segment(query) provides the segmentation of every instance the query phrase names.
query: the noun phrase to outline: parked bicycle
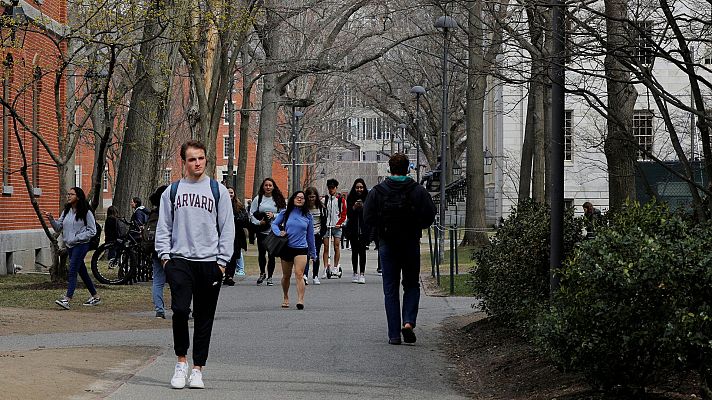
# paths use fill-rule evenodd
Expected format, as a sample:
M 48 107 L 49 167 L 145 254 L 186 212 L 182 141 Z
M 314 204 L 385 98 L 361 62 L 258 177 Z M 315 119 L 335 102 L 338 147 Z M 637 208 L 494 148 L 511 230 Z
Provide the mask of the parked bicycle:
M 141 228 L 132 222 L 122 218 L 120 222 L 128 226 L 128 230 L 114 241 L 101 244 L 93 254 L 91 260 L 91 268 L 93 274 L 100 283 L 113 285 L 130 284 L 152 280 L 152 272 L 151 255 L 143 252 L 140 243 L 140 236 Z

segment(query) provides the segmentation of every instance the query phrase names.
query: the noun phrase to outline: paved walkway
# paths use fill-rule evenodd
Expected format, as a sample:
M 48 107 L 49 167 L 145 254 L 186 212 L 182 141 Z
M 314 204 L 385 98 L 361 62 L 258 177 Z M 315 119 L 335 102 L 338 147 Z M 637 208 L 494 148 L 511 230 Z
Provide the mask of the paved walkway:
M 94 345 L 128 345 L 157 346 L 165 350 L 108 397 L 112 399 L 165 399 L 186 398 L 237 399 L 391 399 L 396 398 L 465 399 L 452 386 L 452 366 L 445 358 L 439 346 L 439 325 L 445 317 L 471 312 L 472 299 L 422 296 L 417 329 L 418 341 L 415 346 L 387 344 L 386 324 L 382 295 L 381 279 L 376 273 L 375 251 L 370 251 L 365 285 L 351 284 L 350 251 L 344 251 L 342 266 L 347 265 L 342 279 L 322 280 L 322 286 L 308 285 L 304 311 L 295 310 L 296 295 L 294 285 L 290 292 L 291 309 L 280 309 L 281 291 L 276 272 L 275 287 L 257 286 L 253 277 L 232 287 L 222 287 L 208 361 L 204 375 L 207 390 L 173 390 L 168 386 L 175 362 L 170 329 L 123 331 L 0 337 L 0 350 L 32 349 L 41 346 L 49 348 Z M 148 319 L 153 313 L 144 313 Z

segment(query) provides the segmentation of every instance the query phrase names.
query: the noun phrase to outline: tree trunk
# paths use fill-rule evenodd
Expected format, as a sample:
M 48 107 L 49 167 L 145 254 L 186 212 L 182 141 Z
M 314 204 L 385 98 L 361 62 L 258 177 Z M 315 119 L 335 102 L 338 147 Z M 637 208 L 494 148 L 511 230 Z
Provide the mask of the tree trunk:
M 242 101 L 240 115 L 239 144 L 238 151 L 238 159 L 236 173 L 236 187 L 235 189 L 237 198 L 242 201 L 246 198 L 245 193 L 246 170 L 248 153 L 249 135 L 249 130 L 251 119 L 250 111 L 246 110 L 251 108 L 252 104 L 250 96 L 254 82 L 254 78 L 247 74 L 243 74 L 242 97 Z M 246 61 L 246 56 L 243 52 L 243 61 Z
M 608 40 L 604 62 L 607 88 L 608 106 L 607 136 L 604 143 L 604 152 L 607 160 L 609 180 L 609 205 L 611 209 L 619 208 L 628 200 L 636 198 L 635 185 L 635 165 L 637 158 L 637 148 L 634 137 L 630 128 L 637 94 L 636 90 L 630 82 L 630 74 L 616 58 L 628 55 L 623 53 L 628 49 L 629 34 L 626 28 L 627 14 L 627 0 L 605 0 L 606 27 Z
M 130 200 L 134 195 L 146 199 L 158 184 L 158 172 L 155 167 L 155 152 L 156 139 L 165 134 L 164 127 L 165 115 L 168 111 L 167 101 L 173 64 L 166 60 L 165 54 L 173 54 L 175 44 L 165 34 L 161 34 L 163 28 L 160 24 L 166 13 L 168 7 L 162 1 L 155 1 L 151 5 L 155 12 L 149 14 L 157 18 L 148 22 L 144 29 L 144 41 L 141 46 L 137 67 L 136 82 L 133 90 L 127 118 L 115 188 L 113 205 L 117 208 L 120 214 L 126 216 L 131 215 Z
M 482 1 L 476 0 L 467 3 L 468 11 L 468 81 L 466 111 L 467 119 L 466 128 L 467 132 L 466 141 L 466 163 L 467 203 L 465 221 L 465 228 L 474 228 L 478 231 L 466 231 L 463 237 L 462 245 L 478 245 L 483 246 L 488 243 L 487 235 L 484 231 L 486 227 L 486 218 L 484 180 L 483 131 L 484 102 L 486 97 L 487 76 L 483 50 Z

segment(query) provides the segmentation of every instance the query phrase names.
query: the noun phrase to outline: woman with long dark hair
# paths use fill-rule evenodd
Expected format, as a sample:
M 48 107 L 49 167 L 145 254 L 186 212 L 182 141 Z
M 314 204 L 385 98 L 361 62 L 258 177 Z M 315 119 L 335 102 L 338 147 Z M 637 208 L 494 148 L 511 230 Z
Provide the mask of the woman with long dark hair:
M 308 187 L 304 192 L 306 199 L 306 207 L 311 215 L 314 229 L 315 242 L 316 248 L 316 257 L 312 259 L 311 257 L 308 258 L 304 274 L 305 275 L 305 284 L 309 274 L 309 261 L 313 261 L 312 274 L 312 283 L 315 285 L 320 285 L 320 281 L 318 275 L 320 262 L 319 255 L 323 239 L 324 230 L 326 226 L 326 214 L 325 209 L 321 201 L 318 191 L 315 187 Z
M 89 275 L 84 260 L 90 246 L 90 241 L 97 231 L 95 218 L 87 201 L 86 196 L 82 189 L 78 187 L 72 187 L 67 193 L 67 201 L 59 218 L 55 220 L 51 213 L 44 212 L 46 217 L 55 231 L 61 231 L 63 240 L 67 248 L 69 262 L 68 287 L 65 296 L 55 301 L 57 305 L 65 309 L 69 309 L 71 300 L 74 294 L 77 282 L 77 274 L 81 277 L 91 296 L 83 305 L 88 306 L 94 306 L 100 304 L 101 300 Z
M 350 240 L 352 255 L 352 266 L 353 270 L 352 283 L 365 284 L 366 248 L 369 242 L 370 232 L 364 221 L 363 214 L 363 208 L 368 192 L 365 182 L 362 178 L 358 178 L 354 182 L 346 200 L 347 206 L 347 222 L 344 233 Z
M 280 255 L 283 273 L 281 281 L 283 292 L 282 308 L 289 308 L 289 297 L 288 293 L 293 269 L 294 271 L 297 289 L 297 309 L 304 310 L 304 300 L 305 284 L 303 278 L 304 271 L 307 261 L 307 255 L 316 259 L 316 249 L 314 241 L 314 229 L 311 215 L 306 206 L 306 199 L 303 191 L 297 191 L 289 199 L 286 210 L 279 213 L 271 226 L 274 234 L 288 237 L 288 244 L 282 251 Z
M 233 254 L 231 259 L 226 267 L 223 284 L 229 286 L 235 286 L 235 279 L 235 275 L 239 281 L 245 279 L 243 250 L 247 250 L 247 238 L 245 232 L 245 228 L 247 228 L 249 223 L 249 217 L 247 211 L 240 200 L 236 197 L 234 188 L 227 186 L 228 191 L 230 195 L 233 212 L 235 228 L 235 234 Z
M 256 283 L 260 285 L 266 280 L 266 286 L 273 286 L 272 277 L 275 267 L 275 256 L 271 254 L 267 257 L 267 250 L 264 245 L 264 240 L 269 232 L 273 220 L 278 212 L 286 208 L 286 204 L 285 199 L 274 180 L 268 177 L 262 181 L 258 194 L 252 201 L 249 214 L 250 220 L 253 225 L 256 234 L 258 249 L 258 261 L 260 269 L 260 275 Z M 267 271 L 265 275 L 265 267 Z

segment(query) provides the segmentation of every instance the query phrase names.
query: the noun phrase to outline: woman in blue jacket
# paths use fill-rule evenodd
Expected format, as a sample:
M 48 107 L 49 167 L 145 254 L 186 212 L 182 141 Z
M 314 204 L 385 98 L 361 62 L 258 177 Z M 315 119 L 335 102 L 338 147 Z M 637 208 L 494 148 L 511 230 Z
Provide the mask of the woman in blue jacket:
M 70 309 L 70 301 L 73 297 L 77 282 L 77 274 L 81 277 L 91 296 L 83 305 L 88 306 L 94 306 L 100 304 L 101 300 L 89 275 L 84 260 L 89 249 L 91 239 L 96 233 L 96 222 L 93 214 L 90 210 L 85 194 L 80 187 L 72 187 L 67 193 L 67 201 L 59 219 L 55 220 L 50 212 L 45 214 L 55 231 L 61 231 L 63 240 L 67 248 L 69 261 L 68 288 L 65 296 L 55 301 L 57 305 L 65 309 Z
M 291 275 L 294 268 L 297 290 L 297 309 L 304 310 L 304 298 L 305 286 L 303 277 L 308 255 L 313 259 L 317 257 L 314 239 L 314 230 L 312 217 L 306 206 L 305 195 L 303 191 L 297 191 L 289 198 L 286 210 L 278 214 L 272 225 L 272 230 L 274 234 L 288 237 L 288 243 L 280 256 L 283 273 L 281 282 L 283 291 L 283 299 L 282 308 L 289 308 L 289 290 Z

